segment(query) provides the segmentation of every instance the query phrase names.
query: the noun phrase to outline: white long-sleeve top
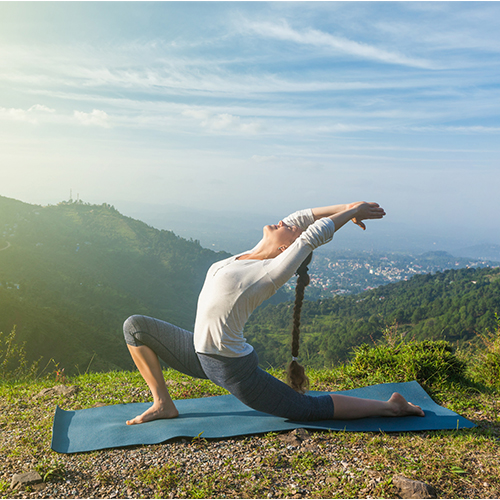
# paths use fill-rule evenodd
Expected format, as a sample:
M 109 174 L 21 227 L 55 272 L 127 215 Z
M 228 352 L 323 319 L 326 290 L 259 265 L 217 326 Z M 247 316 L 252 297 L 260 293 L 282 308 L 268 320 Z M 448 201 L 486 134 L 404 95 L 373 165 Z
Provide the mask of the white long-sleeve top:
M 216 354 L 228 357 L 242 357 L 252 352 L 253 347 L 247 343 L 243 333 L 244 326 L 250 315 L 262 302 L 270 297 L 293 276 L 300 265 L 310 252 L 316 248 L 332 240 L 335 229 L 333 221 L 327 217 L 314 221 L 314 217 L 311 209 L 296 212 L 283 219 L 284 224 L 297 226 L 304 231 L 286 250 L 273 259 L 257 260 L 238 260 L 239 256 L 247 254 L 254 250 L 244 252 L 213 264 L 208 271 L 203 287 L 199 296 L 194 331 L 194 344 L 196 352 L 207 354 Z

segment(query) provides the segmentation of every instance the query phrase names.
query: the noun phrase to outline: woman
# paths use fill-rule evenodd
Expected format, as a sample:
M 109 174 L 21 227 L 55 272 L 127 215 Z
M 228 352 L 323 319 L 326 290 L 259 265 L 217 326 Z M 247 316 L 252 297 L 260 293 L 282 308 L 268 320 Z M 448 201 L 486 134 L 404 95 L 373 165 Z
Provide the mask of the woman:
M 194 377 L 208 379 L 225 388 L 248 406 L 259 411 L 298 421 L 337 419 L 353 419 L 372 416 L 386 416 L 425 415 L 419 407 L 408 403 L 400 394 L 394 393 L 388 401 L 371 400 L 333 394 L 317 397 L 309 396 L 293 389 L 258 367 L 258 359 L 253 347 L 246 342 L 243 333 L 245 323 L 255 308 L 272 295 L 291 278 L 314 249 L 330 241 L 334 233 L 351 220 L 365 230 L 364 220 L 381 219 L 386 213 L 377 203 L 358 202 L 346 205 L 337 205 L 298 211 L 276 224 L 263 227 L 263 239 L 251 250 L 211 265 L 199 298 L 194 333 L 188 332 L 168 323 L 144 316 L 132 316 L 124 323 L 124 334 L 131 356 L 153 395 L 153 405 L 142 414 L 126 422 L 130 425 L 157 419 L 178 417 L 178 412 L 168 392 L 159 361 L 158 356 L 172 368 Z

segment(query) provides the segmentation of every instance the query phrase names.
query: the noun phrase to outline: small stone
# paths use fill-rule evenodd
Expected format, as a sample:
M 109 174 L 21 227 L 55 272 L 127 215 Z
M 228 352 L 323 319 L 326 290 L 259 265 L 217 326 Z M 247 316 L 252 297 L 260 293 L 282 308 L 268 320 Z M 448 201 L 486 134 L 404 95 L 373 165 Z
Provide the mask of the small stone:
M 47 396 L 45 395 L 50 395 L 54 394 L 54 392 L 53 388 L 44 388 L 39 392 L 37 396 L 40 397 Z
M 296 435 L 292 433 L 287 433 L 289 434 L 280 434 L 278 437 L 281 441 L 287 444 L 295 447 L 300 446 L 302 442 Z
M 330 476 L 326 478 L 326 483 L 329 484 L 338 484 L 339 480 L 339 478 L 334 476 Z
M 80 388 L 78 386 L 74 386 L 68 387 L 64 385 L 59 385 L 51 388 L 47 388 L 43 389 L 38 393 L 38 397 L 57 395 L 72 396 L 79 392 Z
M 303 441 L 308 439 L 310 438 L 310 434 L 307 430 L 303 428 L 299 428 L 292 432 L 298 438 Z
M 392 478 L 393 483 L 400 491 L 402 498 L 413 499 L 428 499 L 437 498 L 436 492 L 433 486 L 420 481 L 412 480 L 400 475 L 397 475 Z
M 66 396 L 70 396 L 74 395 L 78 393 L 80 389 L 78 386 L 71 386 L 69 387 L 62 385 L 54 387 L 54 388 L 57 394 L 61 394 Z
M 33 485 L 38 483 L 42 483 L 42 478 L 39 473 L 34 471 L 30 471 L 30 472 L 18 474 L 14 474 L 10 487 L 12 488 L 16 488 L 20 486 L 26 486 Z

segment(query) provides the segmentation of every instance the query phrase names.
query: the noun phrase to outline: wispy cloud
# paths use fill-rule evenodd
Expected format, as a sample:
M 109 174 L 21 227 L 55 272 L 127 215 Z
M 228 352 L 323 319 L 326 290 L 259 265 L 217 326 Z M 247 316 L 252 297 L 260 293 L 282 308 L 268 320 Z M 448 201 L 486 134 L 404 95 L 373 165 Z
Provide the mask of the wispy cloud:
M 200 96 L 210 98 L 214 96 L 251 97 L 264 100 L 268 94 L 282 95 L 294 93 L 366 91 L 380 89 L 399 89 L 420 87 L 428 82 L 405 78 L 393 78 L 377 71 L 376 78 L 368 78 L 357 71 L 343 74 L 342 78 L 329 78 L 328 73 L 308 71 L 305 75 L 280 73 L 266 67 L 256 68 L 250 72 L 241 72 L 243 61 L 213 56 L 187 59 L 176 53 L 163 53 L 161 45 L 155 54 L 149 44 L 134 43 L 134 56 L 127 61 L 127 47 L 113 47 L 108 53 L 100 53 L 95 57 L 89 57 L 87 48 L 75 47 L 59 47 L 57 57 L 49 57 L 53 47 L 27 48 L 8 47 L 0 56 L 1 75 L 0 80 L 9 85 L 20 85 L 28 91 L 32 89 L 64 89 L 68 92 L 73 91 L 94 93 L 114 89 L 137 93 L 143 91 L 159 96 Z M 381 50 L 360 43 L 346 41 L 344 45 L 350 43 L 354 52 L 367 54 L 371 52 L 382 56 Z M 44 60 L 43 67 L 35 62 Z M 323 38 L 335 38 L 324 33 Z M 394 55 L 386 54 L 386 61 Z M 288 27 L 289 34 L 295 32 Z
M 359 42 L 311 28 L 301 30 L 293 29 L 285 20 L 279 23 L 271 22 L 249 23 L 245 28 L 249 31 L 263 37 L 309 46 L 326 49 L 338 54 L 342 54 L 389 64 L 408 66 L 418 68 L 433 69 L 437 69 L 435 64 L 431 61 L 419 58 L 409 57 L 394 51 L 390 51 L 363 42 Z

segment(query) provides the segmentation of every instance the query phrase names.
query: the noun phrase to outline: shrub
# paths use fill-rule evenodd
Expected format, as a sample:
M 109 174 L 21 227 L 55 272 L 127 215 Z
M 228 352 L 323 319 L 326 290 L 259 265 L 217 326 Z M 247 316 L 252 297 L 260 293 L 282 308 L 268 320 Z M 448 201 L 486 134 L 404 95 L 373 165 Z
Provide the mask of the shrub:
M 452 380 L 459 381 L 463 379 L 465 375 L 466 364 L 453 353 L 451 345 L 447 341 L 441 340 L 436 341 L 430 340 L 404 342 L 403 335 L 395 336 L 396 327 L 386 329 L 382 343 L 374 347 L 364 344 L 354 349 L 354 357 L 349 366 L 349 376 L 360 377 L 369 375 L 397 382 L 404 382 L 414 380 L 426 384 Z

